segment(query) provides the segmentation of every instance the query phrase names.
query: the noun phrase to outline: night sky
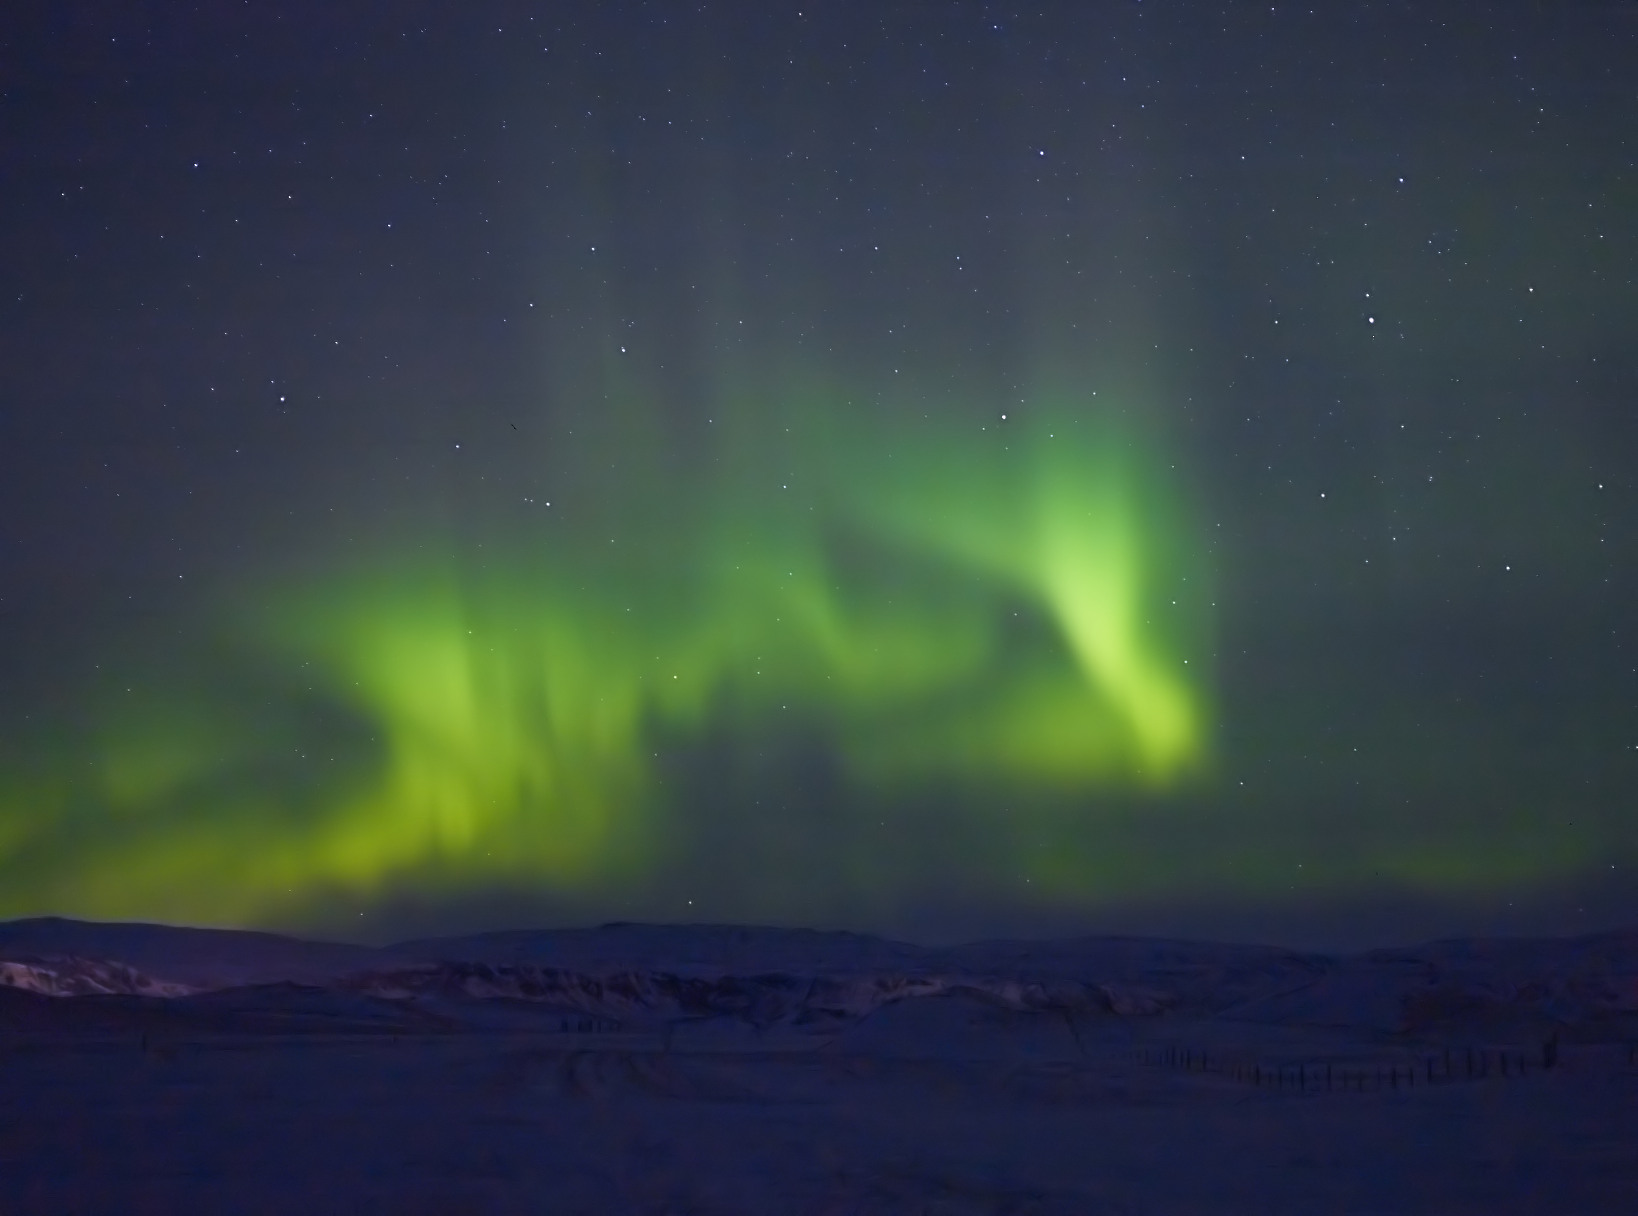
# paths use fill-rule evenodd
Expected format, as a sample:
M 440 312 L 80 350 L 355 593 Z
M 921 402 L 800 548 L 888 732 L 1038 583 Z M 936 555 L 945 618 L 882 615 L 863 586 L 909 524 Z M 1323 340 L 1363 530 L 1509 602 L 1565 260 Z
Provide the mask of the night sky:
M 20 5 L 0 20 L 0 912 L 281 927 L 351 937 L 622 919 L 810 924 L 942 939 L 1011 933 L 1136 930 L 1340 946 L 1457 932 L 1564 932 L 1638 919 L 1638 342 L 1638 6 L 1622 3 L 1219 5 L 1172 3 L 398 3 Z

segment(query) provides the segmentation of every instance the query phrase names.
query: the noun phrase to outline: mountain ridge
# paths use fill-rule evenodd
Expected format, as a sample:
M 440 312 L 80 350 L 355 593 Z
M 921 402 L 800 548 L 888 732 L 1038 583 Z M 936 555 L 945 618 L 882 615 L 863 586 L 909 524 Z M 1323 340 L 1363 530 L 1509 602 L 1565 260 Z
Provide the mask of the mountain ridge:
M 330 1017 L 367 1026 L 394 1024 L 395 1010 L 430 1014 L 437 1025 L 593 1025 L 599 1029 L 653 1030 L 712 1020 L 762 1030 L 774 1026 L 820 1028 L 859 1022 L 901 1002 L 952 1001 L 1006 1012 L 1121 1019 L 1181 1016 L 1247 1024 L 1347 1028 L 1393 1033 L 1431 1031 L 1454 1022 L 1540 1026 L 1638 1022 L 1638 930 L 1615 930 L 1562 939 L 1445 939 L 1419 946 L 1330 955 L 1251 945 L 1124 937 L 982 942 L 950 947 L 924 947 L 850 932 L 721 925 L 612 925 L 580 929 L 500 932 L 369 947 L 261 933 L 43 918 L 0 924 L 0 986 L 54 999 L 128 998 L 179 1002 L 185 1010 L 233 1008 L 232 1025 L 286 1024 Z M 285 1012 L 254 1014 L 257 999 L 270 1000 Z

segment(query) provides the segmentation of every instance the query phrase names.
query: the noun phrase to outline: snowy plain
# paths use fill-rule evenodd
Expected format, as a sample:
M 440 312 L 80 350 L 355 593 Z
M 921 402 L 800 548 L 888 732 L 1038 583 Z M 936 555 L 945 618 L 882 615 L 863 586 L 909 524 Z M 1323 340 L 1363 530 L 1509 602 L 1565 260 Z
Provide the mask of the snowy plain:
M 432 1213 L 1627 1213 L 1638 1211 L 1638 931 L 1555 941 L 1458 941 L 1339 957 L 1252 946 L 1110 938 L 926 948 L 850 934 L 711 926 L 643 926 L 475 936 L 376 949 L 233 932 L 43 920 L 0 924 L 0 1212 Z

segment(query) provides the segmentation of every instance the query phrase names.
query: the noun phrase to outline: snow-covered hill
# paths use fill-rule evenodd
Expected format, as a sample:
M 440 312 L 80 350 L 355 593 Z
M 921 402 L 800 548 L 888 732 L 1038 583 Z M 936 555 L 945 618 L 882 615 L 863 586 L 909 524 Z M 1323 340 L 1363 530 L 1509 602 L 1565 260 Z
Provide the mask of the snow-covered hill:
M 605 1028 L 650 1030 L 709 1019 L 746 1027 L 812 1030 L 841 1027 L 908 1001 L 953 997 L 997 1010 L 1125 1020 L 1161 1017 L 1261 1026 L 1436 1035 L 1459 1027 L 1624 1024 L 1638 1017 L 1638 930 L 1551 941 L 1450 941 L 1336 957 L 1256 946 L 1123 938 L 1089 938 L 1050 942 L 996 942 L 932 949 L 855 934 L 728 926 L 613 925 L 595 929 L 506 933 L 408 943 L 384 948 L 304 941 L 269 934 L 48 920 L 0 924 L 0 985 L 51 996 L 125 995 L 174 999 L 201 992 L 285 985 L 354 998 L 414 1004 L 462 1023 L 459 1009 L 499 1002 Z
M 868 1016 L 884 1006 L 907 1000 L 961 995 L 1013 1011 L 1098 1013 L 1136 1016 L 1160 1013 L 1173 1003 L 1168 993 L 1120 984 L 949 974 L 804 975 L 794 972 L 707 976 L 660 970 L 624 970 L 595 973 L 521 963 L 446 962 L 362 973 L 341 981 L 350 990 L 388 999 L 505 1000 L 530 1002 L 634 1028 L 647 1028 L 686 1019 L 724 1018 L 751 1026 L 829 1027 Z
M 47 996 L 60 997 L 94 995 L 138 995 L 154 997 L 181 997 L 196 991 L 189 986 L 156 979 L 121 962 L 68 956 L 53 958 L 0 960 L 0 985 Z

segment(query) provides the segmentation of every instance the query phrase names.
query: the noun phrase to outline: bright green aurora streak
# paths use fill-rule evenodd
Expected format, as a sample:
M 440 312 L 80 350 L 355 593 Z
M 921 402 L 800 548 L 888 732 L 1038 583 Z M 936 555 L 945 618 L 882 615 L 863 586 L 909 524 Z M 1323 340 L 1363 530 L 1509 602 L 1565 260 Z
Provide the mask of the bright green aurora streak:
M 181 681 L 104 720 L 90 783 L 58 774 L 11 793 L 31 804 L 18 837 L 0 840 L 12 874 L 0 915 L 51 908 L 98 916 L 163 915 L 239 922 L 291 914 L 317 892 L 367 899 L 405 882 L 457 891 L 492 883 L 590 896 L 639 882 L 659 864 L 687 813 L 661 777 L 658 752 L 708 735 L 751 741 L 789 721 L 820 739 L 854 792 L 883 802 L 919 790 L 960 790 L 994 820 L 1038 794 L 1098 815 L 1096 790 L 1165 791 L 1203 770 L 1208 750 L 1204 574 L 1160 465 L 1130 431 L 1067 408 L 1041 408 L 1012 421 L 942 433 L 838 433 L 814 421 L 837 411 L 799 410 L 772 481 L 767 438 L 742 423 L 696 483 L 623 489 L 570 525 L 478 551 L 404 552 L 299 584 L 240 594 L 221 631 L 236 670 L 281 673 L 267 697 L 224 694 L 222 680 Z M 1060 893 L 1086 895 L 1087 876 L 1066 873 Z

